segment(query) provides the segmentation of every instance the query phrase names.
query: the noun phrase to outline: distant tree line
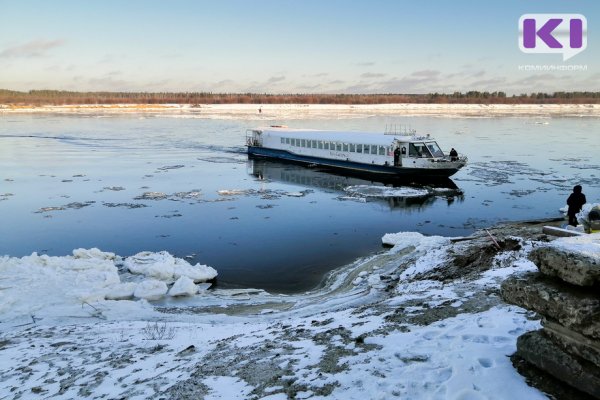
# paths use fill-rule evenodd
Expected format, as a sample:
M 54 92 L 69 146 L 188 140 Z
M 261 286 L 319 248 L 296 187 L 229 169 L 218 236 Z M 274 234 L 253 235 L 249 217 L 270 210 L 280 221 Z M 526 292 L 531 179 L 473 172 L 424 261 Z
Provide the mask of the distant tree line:
M 571 104 L 600 103 L 600 92 L 576 92 L 532 93 L 508 96 L 502 91 L 487 92 L 471 91 L 466 92 L 417 94 L 272 94 L 246 93 L 177 92 L 84 92 L 49 90 L 33 90 L 25 92 L 0 89 L 0 104 L 32 105 L 131 104 L 188 104 L 192 105 L 211 104 L 350 104 L 355 105 L 370 104 L 417 103 L 452 104 Z

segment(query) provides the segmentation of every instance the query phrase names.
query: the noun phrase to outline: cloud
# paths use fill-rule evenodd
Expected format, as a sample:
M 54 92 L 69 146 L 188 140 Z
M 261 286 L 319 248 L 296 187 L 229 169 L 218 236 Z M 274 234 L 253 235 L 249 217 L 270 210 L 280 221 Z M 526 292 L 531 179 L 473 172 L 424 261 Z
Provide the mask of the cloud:
M 357 94 L 372 93 L 377 92 L 377 88 L 372 84 L 368 83 L 357 83 L 357 84 L 350 86 L 346 87 L 342 92 L 344 93 Z
M 278 92 L 272 88 L 277 86 L 281 83 L 286 80 L 286 76 L 280 75 L 269 77 L 266 81 L 253 81 L 249 82 L 244 85 L 241 84 L 235 85 L 234 91 L 238 91 L 251 93 Z
M 36 40 L 8 48 L 0 52 L 0 58 L 23 58 L 40 57 L 45 56 L 48 50 L 64 45 L 65 41 L 61 39 L 55 40 Z
M 286 79 L 285 76 L 274 76 L 270 78 L 266 81 L 266 84 L 273 84 L 281 82 L 285 80 Z
M 487 88 L 498 88 L 502 89 L 503 88 L 499 85 L 503 85 L 507 82 L 505 78 L 500 77 L 498 78 L 494 78 L 483 80 L 478 80 L 473 82 L 469 84 L 469 87 L 474 88 L 478 88 L 482 87 Z
M 98 78 L 90 78 L 87 83 L 91 90 L 106 90 L 125 91 L 134 89 L 134 85 L 130 82 L 120 79 L 114 79 L 109 76 Z
M 354 65 L 359 66 L 365 67 L 365 66 L 369 67 L 370 66 L 374 66 L 375 64 L 375 62 L 360 62 L 362 63 L 357 63 Z
M 412 77 L 423 78 L 436 79 L 441 73 L 441 71 L 437 70 L 421 70 L 413 72 L 409 75 Z
M 386 76 L 388 74 L 380 73 L 372 73 L 368 72 L 360 75 L 361 78 L 367 78 L 365 79 L 374 78 L 382 78 Z

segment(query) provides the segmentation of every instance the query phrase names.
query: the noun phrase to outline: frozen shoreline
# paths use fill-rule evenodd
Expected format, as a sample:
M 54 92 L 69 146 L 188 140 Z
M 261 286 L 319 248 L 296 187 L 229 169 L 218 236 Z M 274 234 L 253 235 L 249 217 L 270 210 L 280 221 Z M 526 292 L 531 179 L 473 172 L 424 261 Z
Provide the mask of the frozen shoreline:
M 498 294 L 500 283 L 511 273 L 536 270 L 526 256 L 541 237 L 541 224 L 512 224 L 489 229 L 502 248 L 498 251 L 484 231 L 456 241 L 440 236 L 426 237 L 410 231 L 386 236 L 396 246 L 333 272 L 321 288 L 298 295 L 273 295 L 257 290 L 217 290 L 182 301 L 168 298 L 152 305 L 144 300 L 93 302 L 77 309 L 39 309 L 33 317 L 26 313 L 18 318 L 0 318 L 0 353 L 6 362 L 0 370 L 1 391 L 25 398 L 194 398 L 239 398 L 281 400 L 289 398 L 485 398 L 490 397 L 543 399 L 543 393 L 528 386 L 507 357 L 515 351 L 516 339 L 521 333 L 539 328 L 539 321 L 524 310 L 503 303 Z M 11 275 L 2 274 L 3 292 L 10 294 Z
M 56 105 L 34 106 L 0 105 L 0 116 L 15 114 L 34 114 L 93 115 L 138 114 L 162 116 L 175 116 L 191 118 L 229 119 L 239 118 L 265 120 L 315 118 L 341 118 L 364 117 L 376 115 L 386 115 L 460 117 L 475 117 L 526 116 L 544 117 L 559 116 L 582 117 L 600 117 L 600 104 L 463 104 L 419 104 L 407 103 L 402 104 L 353 105 L 311 104 L 205 104 L 200 105 L 174 104 L 122 104 L 100 105 Z

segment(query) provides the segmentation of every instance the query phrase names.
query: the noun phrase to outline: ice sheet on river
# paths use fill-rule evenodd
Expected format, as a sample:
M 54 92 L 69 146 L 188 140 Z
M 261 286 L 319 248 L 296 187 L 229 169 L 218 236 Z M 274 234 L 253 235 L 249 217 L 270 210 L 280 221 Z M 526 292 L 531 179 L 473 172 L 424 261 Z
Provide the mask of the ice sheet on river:
M 182 259 L 174 257 L 166 252 L 153 253 L 146 251 L 124 259 L 112 253 L 92 249 L 75 249 L 72 256 L 58 257 L 38 254 L 17 258 L 5 256 L 0 258 L 0 313 L 5 320 L 11 317 L 44 315 L 75 316 L 87 316 L 99 307 L 118 309 L 144 309 L 146 303 L 138 301 L 123 308 L 123 305 L 112 307 L 111 300 L 136 299 L 155 300 L 167 294 L 172 284 L 170 296 L 194 295 L 201 288 L 195 288 L 190 285 L 211 280 L 217 276 L 217 272 L 214 268 L 201 264 L 192 265 Z
M 397 188 L 383 186 L 365 185 L 355 185 L 353 186 L 349 186 L 344 189 L 349 194 L 358 196 L 367 197 L 385 198 L 394 197 L 421 197 L 429 195 L 431 192 L 423 188 L 401 187 L 395 187 Z
M 409 198 L 424 197 L 434 195 L 442 195 L 454 192 L 457 192 L 457 189 L 437 187 L 412 187 L 408 186 L 394 187 L 375 185 L 352 185 L 344 188 L 344 191 L 350 196 L 360 198 Z

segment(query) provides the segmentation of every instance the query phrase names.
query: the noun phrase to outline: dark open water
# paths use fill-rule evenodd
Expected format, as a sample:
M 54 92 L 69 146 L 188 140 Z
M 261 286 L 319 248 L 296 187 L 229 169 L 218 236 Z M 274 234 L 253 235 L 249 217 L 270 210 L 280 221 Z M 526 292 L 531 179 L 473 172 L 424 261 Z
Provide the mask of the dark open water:
M 401 187 L 379 197 L 381 183 L 334 175 L 293 165 L 248 160 L 243 145 L 245 130 L 257 126 L 257 121 L 135 116 L 84 116 L 13 115 L 0 117 L 0 255 L 21 256 L 35 252 L 56 255 L 69 255 L 74 248 L 97 247 L 126 257 L 137 252 L 166 250 L 179 257 L 213 266 L 219 273 L 219 287 L 255 287 L 277 292 L 297 292 L 315 287 L 327 271 L 381 250 L 381 236 L 387 232 L 416 231 L 429 235 L 461 236 L 502 221 L 557 217 L 573 185 L 582 183 L 589 202 L 600 202 L 600 118 L 484 118 L 384 117 L 274 121 L 294 127 L 383 131 L 386 124 L 404 124 L 435 137 L 446 152 L 451 146 L 470 157 L 469 165 L 451 178 L 459 191 L 432 187 Z M 417 188 L 424 196 L 404 197 Z M 347 193 L 345 187 L 363 185 Z

